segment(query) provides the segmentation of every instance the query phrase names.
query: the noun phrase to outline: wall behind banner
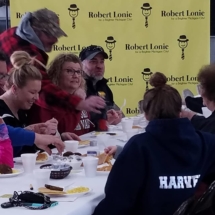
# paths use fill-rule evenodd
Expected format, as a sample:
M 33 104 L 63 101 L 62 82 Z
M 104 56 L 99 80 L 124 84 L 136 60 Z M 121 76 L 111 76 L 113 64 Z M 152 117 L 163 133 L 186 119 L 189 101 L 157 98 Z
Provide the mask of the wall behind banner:
M 158 71 L 165 73 L 168 78 L 170 84 L 177 88 L 181 94 L 183 89 L 189 88 L 196 94 L 197 75 L 198 71 L 201 66 L 210 62 L 210 0 L 180 0 L 180 4 L 175 0 L 159 0 L 159 5 L 157 0 L 139 1 L 141 0 L 113 0 L 105 1 L 95 0 L 82 1 L 78 0 L 64 0 L 60 2 L 57 0 L 17 0 L 11 2 L 11 22 L 12 26 L 16 26 L 19 22 L 21 17 L 25 12 L 34 10 L 45 7 L 56 12 L 59 16 L 62 29 L 68 34 L 68 38 L 60 38 L 58 43 L 53 46 L 53 51 L 50 55 L 50 60 L 60 52 L 71 52 L 78 54 L 83 47 L 93 44 L 103 46 L 109 55 L 109 59 L 106 62 L 106 69 L 105 76 L 109 81 L 109 85 L 113 91 L 116 104 L 120 107 L 125 97 L 128 101 L 124 111 L 127 116 L 138 114 L 137 103 L 142 97 L 147 88 L 150 88 L 148 81 L 152 73 Z

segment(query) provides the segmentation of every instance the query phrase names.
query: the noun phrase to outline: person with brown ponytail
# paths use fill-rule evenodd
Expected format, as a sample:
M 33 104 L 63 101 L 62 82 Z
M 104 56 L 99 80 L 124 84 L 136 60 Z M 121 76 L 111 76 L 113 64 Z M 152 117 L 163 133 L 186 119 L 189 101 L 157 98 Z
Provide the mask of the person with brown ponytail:
M 198 131 L 195 130 L 189 120 L 185 118 L 180 118 L 182 102 L 180 95 L 176 89 L 166 84 L 167 80 L 164 74 L 158 72 L 151 76 L 150 83 L 153 87 L 146 92 L 143 98 L 143 108 L 145 115 L 149 122 L 145 133 L 139 134 L 132 137 L 127 143 L 115 162 L 108 178 L 105 189 L 105 197 L 96 208 L 93 215 L 140 215 L 144 214 L 151 215 L 172 215 L 184 201 L 193 196 L 202 180 L 209 176 L 211 173 L 215 173 L 215 159 L 214 155 L 215 147 L 215 136 L 211 134 Z
M 11 63 L 13 64 L 13 68 L 9 73 L 9 78 L 6 83 L 6 87 L 7 91 L 0 97 L 0 115 L 7 114 L 12 115 L 4 118 L 5 124 L 15 127 L 19 127 L 34 131 L 34 132 L 42 134 L 55 134 L 57 130 L 57 125 L 58 123 L 56 119 L 51 119 L 43 123 L 31 125 L 28 124 L 27 114 L 26 110 L 29 110 L 33 104 L 38 98 L 39 92 L 41 89 L 41 81 L 42 77 L 38 69 L 33 65 L 35 60 L 36 61 L 41 64 L 40 62 L 35 59 L 30 57 L 29 53 L 22 51 L 17 51 L 12 54 L 11 59 Z M 22 148 L 22 150 L 18 153 L 31 152 L 35 152 L 36 148 L 27 146 Z M 14 150 L 16 155 L 17 150 Z

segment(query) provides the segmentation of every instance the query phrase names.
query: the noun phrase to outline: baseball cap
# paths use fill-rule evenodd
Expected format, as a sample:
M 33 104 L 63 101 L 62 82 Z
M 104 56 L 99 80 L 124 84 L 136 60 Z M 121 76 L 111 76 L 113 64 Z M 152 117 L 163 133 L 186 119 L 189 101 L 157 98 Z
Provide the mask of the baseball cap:
M 101 46 L 93 45 L 91 45 L 85 48 L 80 52 L 79 57 L 82 60 L 80 61 L 86 60 L 90 60 L 96 56 L 98 54 L 102 54 L 104 57 L 104 59 L 108 59 L 108 55 Z
M 40 9 L 31 13 L 31 18 L 30 23 L 31 21 L 31 26 L 37 29 L 45 32 L 57 38 L 62 37 L 60 36 L 65 36 L 67 37 L 66 33 L 60 28 L 59 23 L 59 18 L 56 13 L 52 11 L 47 9 L 48 8 L 42 8 L 44 9 Z

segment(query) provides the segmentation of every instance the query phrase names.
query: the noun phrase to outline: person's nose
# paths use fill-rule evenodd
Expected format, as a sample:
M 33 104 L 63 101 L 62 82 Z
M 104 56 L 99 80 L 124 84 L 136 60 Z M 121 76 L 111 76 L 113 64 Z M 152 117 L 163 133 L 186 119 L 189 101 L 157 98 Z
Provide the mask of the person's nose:
M 36 93 L 34 99 L 37 100 L 39 99 L 39 93 Z
M 100 68 L 100 70 L 103 66 L 103 64 L 101 63 L 97 63 L 97 68 Z

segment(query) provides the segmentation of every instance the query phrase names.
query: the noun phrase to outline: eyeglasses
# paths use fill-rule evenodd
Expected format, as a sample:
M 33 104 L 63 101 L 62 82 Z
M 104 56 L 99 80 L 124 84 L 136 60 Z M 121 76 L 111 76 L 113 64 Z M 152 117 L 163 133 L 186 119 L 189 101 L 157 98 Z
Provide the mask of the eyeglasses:
M 10 75 L 6 74 L 0 72 L 0 80 L 4 80 L 2 79 L 8 80 L 9 76 Z
M 64 71 L 66 71 L 69 75 L 73 76 L 76 72 L 77 76 L 82 76 L 83 72 L 84 71 L 78 70 L 68 69 L 64 69 Z

